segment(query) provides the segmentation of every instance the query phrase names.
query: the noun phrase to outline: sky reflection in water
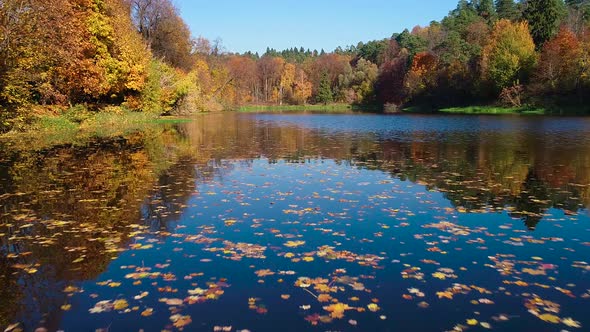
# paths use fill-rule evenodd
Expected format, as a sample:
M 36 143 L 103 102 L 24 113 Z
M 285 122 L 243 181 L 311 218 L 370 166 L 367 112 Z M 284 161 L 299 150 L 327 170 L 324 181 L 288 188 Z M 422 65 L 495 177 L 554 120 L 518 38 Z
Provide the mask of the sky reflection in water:
M 372 115 L 330 115 L 210 114 L 178 126 L 167 126 L 81 149 L 58 148 L 40 153 L 5 151 L 0 163 L 0 233 L 3 239 L 0 266 L 3 305 L 0 314 L 1 328 L 17 322 L 27 331 L 43 324 L 51 330 L 88 331 L 109 327 L 111 331 L 123 331 L 200 330 L 247 329 L 251 331 L 328 331 L 466 330 L 539 331 L 582 330 L 590 325 L 586 307 L 590 297 L 589 264 L 584 262 L 590 255 L 589 219 L 587 208 L 590 204 L 590 122 L 586 119 L 567 118 L 378 116 Z

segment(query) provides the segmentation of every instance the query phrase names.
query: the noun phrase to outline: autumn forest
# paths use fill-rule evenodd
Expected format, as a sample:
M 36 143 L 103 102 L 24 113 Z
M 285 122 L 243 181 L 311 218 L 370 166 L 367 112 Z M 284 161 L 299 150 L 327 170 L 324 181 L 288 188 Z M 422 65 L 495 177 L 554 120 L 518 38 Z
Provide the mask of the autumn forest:
M 432 0 L 423 2 L 379 0 L 346 4 L 339 0 L 303 1 L 87 0 L 0 0 L 0 332 L 212 331 L 216 332 L 345 331 L 584 331 L 590 326 L 590 89 L 590 0 L 459 0 Z M 284 20 L 294 3 L 309 16 L 301 29 L 292 29 Z M 254 33 L 257 18 L 268 31 L 277 21 L 287 26 L 260 36 Z M 315 15 L 331 15 L 345 25 L 316 21 Z M 198 31 L 196 20 L 202 29 L 223 30 L 219 39 L 206 38 L 212 31 Z M 300 45 L 286 31 L 303 36 L 312 48 Z M 420 25 L 403 29 L 405 20 L 423 19 Z M 241 45 L 222 42 L 223 33 L 241 41 Z M 212 16 L 189 16 L 187 8 Z
M 336 102 L 359 105 L 384 106 L 390 110 L 397 110 L 407 105 L 427 105 L 431 107 L 444 107 L 474 104 L 495 104 L 514 107 L 526 105 L 574 106 L 586 103 L 590 84 L 590 2 L 582 0 L 533 0 L 517 2 L 510 0 L 462 0 L 442 21 L 392 34 L 390 39 L 367 41 L 328 52 L 295 47 L 281 51 L 270 48 L 262 55 L 256 53 L 236 54 L 225 51 L 221 43 L 194 36 L 171 1 L 129 0 L 6 0 L 0 2 L 0 59 L 0 122 L 4 130 L 24 125 L 43 112 L 63 113 L 73 105 L 83 105 L 92 111 L 111 106 L 158 114 L 177 114 L 228 109 L 247 104 L 324 104 Z

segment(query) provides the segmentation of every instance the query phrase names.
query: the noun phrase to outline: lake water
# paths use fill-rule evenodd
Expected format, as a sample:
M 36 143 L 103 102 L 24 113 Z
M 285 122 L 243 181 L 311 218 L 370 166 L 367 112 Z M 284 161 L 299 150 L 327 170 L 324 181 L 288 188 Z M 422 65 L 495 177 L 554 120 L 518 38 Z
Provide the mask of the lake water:
M 583 331 L 590 328 L 590 119 L 584 118 L 282 114 L 222 114 L 201 115 L 184 124 L 171 124 L 82 147 L 61 147 L 35 152 L 4 148 L 0 155 L 0 329 L 32 331 L 39 326 L 62 331 L 370 331 Z

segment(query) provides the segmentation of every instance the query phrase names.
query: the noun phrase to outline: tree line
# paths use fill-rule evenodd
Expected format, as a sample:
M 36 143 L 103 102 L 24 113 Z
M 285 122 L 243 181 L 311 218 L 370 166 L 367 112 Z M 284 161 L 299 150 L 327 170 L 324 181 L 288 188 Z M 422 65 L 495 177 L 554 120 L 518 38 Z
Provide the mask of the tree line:
M 25 125 L 38 113 L 49 112 L 62 113 L 73 105 L 84 105 L 91 110 L 106 109 L 114 105 L 133 110 L 163 114 L 234 108 L 246 104 L 297 104 L 338 102 L 356 104 L 386 105 L 395 109 L 414 104 L 437 107 L 484 103 L 497 103 L 517 107 L 526 104 L 559 105 L 584 105 L 590 93 L 590 0 L 460 0 L 456 8 L 439 22 L 393 34 L 390 38 L 362 43 L 328 52 L 295 47 L 281 52 L 270 48 L 262 55 L 252 53 L 236 54 L 225 51 L 220 40 L 211 41 L 201 37 L 194 37 L 171 0 L 5 0 L 0 2 L 0 128 L 4 130 Z

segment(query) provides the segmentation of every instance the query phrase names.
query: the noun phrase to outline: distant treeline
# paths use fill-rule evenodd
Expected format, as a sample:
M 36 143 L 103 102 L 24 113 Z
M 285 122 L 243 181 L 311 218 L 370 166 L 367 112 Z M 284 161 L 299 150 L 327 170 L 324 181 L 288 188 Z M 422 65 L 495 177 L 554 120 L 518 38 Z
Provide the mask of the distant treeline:
M 391 38 L 363 43 L 329 52 L 297 48 L 281 51 L 270 49 L 264 54 L 234 54 L 225 52 L 220 42 L 194 37 L 170 0 L 4 0 L 0 4 L 0 130 L 24 126 L 42 112 L 65 113 L 75 105 L 85 105 L 74 109 L 109 110 L 113 106 L 158 114 L 177 113 L 234 108 L 246 104 L 296 104 L 342 102 L 354 104 L 386 105 L 395 108 L 410 104 L 423 104 L 435 107 L 498 103 L 514 107 L 526 104 L 575 106 L 587 104 L 590 93 L 590 0 L 496 0 L 463 0 L 442 21 L 394 34 Z

